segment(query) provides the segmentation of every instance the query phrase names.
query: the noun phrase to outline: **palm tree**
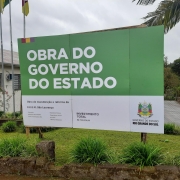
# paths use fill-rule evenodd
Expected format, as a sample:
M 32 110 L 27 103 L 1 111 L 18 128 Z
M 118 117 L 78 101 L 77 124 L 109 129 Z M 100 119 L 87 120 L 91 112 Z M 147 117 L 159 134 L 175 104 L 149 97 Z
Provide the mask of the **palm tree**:
M 147 16 L 143 17 L 143 19 L 147 20 L 143 23 L 149 26 L 164 25 L 165 30 L 165 34 L 166 33 L 176 25 L 180 20 L 180 0 L 164 0 L 162 1 L 161 1 L 157 9 L 153 12 L 148 13 Z M 137 4 L 144 5 L 154 4 L 153 3 L 157 0 L 137 0 L 138 1 Z M 136 0 L 133 0 L 133 2 L 136 1 Z
M 137 4 L 144 5 L 152 4 L 157 0 L 138 0 Z M 133 2 L 135 1 L 137 0 L 133 0 Z

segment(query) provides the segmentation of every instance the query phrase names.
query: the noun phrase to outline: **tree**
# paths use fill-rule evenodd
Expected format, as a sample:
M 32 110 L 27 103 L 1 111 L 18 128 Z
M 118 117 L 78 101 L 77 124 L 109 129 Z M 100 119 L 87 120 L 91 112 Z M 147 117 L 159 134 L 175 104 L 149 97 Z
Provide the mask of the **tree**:
M 164 55 L 164 67 L 167 68 L 168 66 L 168 57 Z
M 171 68 L 173 72 L 179 76 L 180 76 L 180 58 L 178 59 L 176 59 L 173 63 Z
M 166 33 L 176 25 L 180 20 L 180 0 L 165 0 L 161 1 L 157 9 L 153 12 L 148 13 L 143 19 L 145 19 L 146 20 L 144 24 L 145 24 L 148 26 L 164 25 L 165 30 L 165 34 Z M 133 2 L 136 1 L 138 1 L 137 4 L 142 5 L 147 5 L 152 4 L 157 0 L 133 0 Z
M 179 88 L 180 82 L 179 77 L 175 74 L 172 72 L 170 67 L 166 67 L 168 68 L 164 68 L 164 92 L 166 93 L 168 89 L 175 90 L 178 86 Z

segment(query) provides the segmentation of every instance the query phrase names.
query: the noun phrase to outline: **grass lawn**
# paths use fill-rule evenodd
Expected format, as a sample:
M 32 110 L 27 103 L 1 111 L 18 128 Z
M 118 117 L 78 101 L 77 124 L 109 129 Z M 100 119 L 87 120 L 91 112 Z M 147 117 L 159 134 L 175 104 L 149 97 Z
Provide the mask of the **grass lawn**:
M 75 143 L 76 143 L 83 137 L 96 137 L 101 139 L 107 144 L 109 148 L 117 154 L 121 154 L 122 149 L 128 145 L 134 142 L 139 142 L 140 140 L 140 133 L 121 132 L 113 131 L 95 130 L 79 129 L 63 128 L 59 128 L 61 129 L 57 129 L 50 132 L 43 133 L 44 135 L 44 139 L 42 140 L 51 140 L 55 141 L 56 147 L 56 163 L 57 165 L 61 165 L 66 164 L 70 162 L 70 153 Z M 162 148 L 162 151 L 165 156 L 171 156 L 180 155 L 180 135 L 173 135 L 153 134 L 147 134 L 147 142 L 150 144 L 156 145 L 161 148 Z M 14 137 L 26 137 L 26 135 L 22 133 L 14 132 L 16 133 L 4 133 L 0 130 L 0 139 Z M 36 143 L 40 141 L 39 137 L 38 139 L 38 134 L 34 133 L 31 133 L 29 139 L 28 138 L 29 143 L 35 146 Z

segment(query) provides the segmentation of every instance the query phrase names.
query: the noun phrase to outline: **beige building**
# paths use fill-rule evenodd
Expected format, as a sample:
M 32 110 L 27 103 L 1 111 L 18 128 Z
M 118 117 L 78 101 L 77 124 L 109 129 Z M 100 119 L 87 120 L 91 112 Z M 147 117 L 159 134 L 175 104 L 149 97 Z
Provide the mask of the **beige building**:
M 3 54 L 4 58 L 3 57 L 4 65 L 4 83 L 5 101 L 5 111 L 8 112 L 13 112 L 13 91 L 12 74 L 11 51 L 7 50 L 3 50 Z M 15 112 L 20 111 L 21 101 L 21 90 L 20 71 L 18 52 L 13 52 L 13 56 L 14 72 L 14 86 Z M 3 81 L 2 70 L 2 66 L 1 51 L 0 54 L 0 111 L 3 111 L 4 109 L 3 102 L 4 104 L 3 91 Z

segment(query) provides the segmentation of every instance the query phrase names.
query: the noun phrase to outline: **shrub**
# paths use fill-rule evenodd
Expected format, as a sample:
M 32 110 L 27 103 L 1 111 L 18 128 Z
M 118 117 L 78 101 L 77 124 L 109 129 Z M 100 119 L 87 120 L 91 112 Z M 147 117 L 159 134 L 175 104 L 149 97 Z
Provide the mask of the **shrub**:
M 4 111 L 0 111 L 0 118 L 4 113 Z
M 175 128 L 175 124 L 169 123 L 165 124 L 164 125 L 164 133 L 167 134 L 174 134 Z
M 154 145 L 145 144 L 141 142 L 142 143 L 134 143 L 130 145 L 123 150 L 123 153 L 121 158 L 121 162 L 130 164 L 135 165 L 137 165 L 141 167 L 146 166 L 153 166 L 161 163 L 162 159 L 162 156 L 159 148 L 152 146 Z
M 0 141 L 0 157 L 17 157 L 22 156 L 35 155 L 36 153 L 36 152 L 35 148 L 30 147 L 27 143 L 26 139 L 17 137 L 16 138 L 4 139 Z
M 19 126 L 19 132 L 21 133 L 25 133 L 26 132 L 25 127 L 23 123 L 22 122 Z
M 9 113 L 11 112 L 2 113 L 4 112 L 0 111 L 0 116 L 1 118 L 10 119 L 17 119 L 15 118 L 19 119 L 23 119 L 22 114 L 21 112 Z
M 172 123 L 166 123 L 168 124 L 164 124 L 164 134 L 178 135 L 180 134 L 180 127 Z
M 15 112 L 15 118 L 18 118 L 21 114 L 20 110 L 19 112 Z M 12 117 L 14 117 L 14 113 L 12 113 Z
M 16 131 L 17 127 L 16 122 L 14 121 L 8 121 L 2 124 L 2 128 L 3 132 L 12 132 Z
M 13 119 L 14 115 L 12 113 L 8 112 L 4 113 L 3 113 L 1 117 L 7 119 Z
M 22 121 L 23 117 L 23 114 L 20 114 L 17 118 L 17 119 L 21 119 Z
M 81 163 L 86 163 L 99 164 L 104 162 L 108 162 L 107 146 L 101 140 L 94 138 L 83 138 L 77 143 L 72 151 L 72 158 L 74 162 Z
M 180 127 L 179 126 L 175 126 L 174 133 L 174 135 L 180 135 Z

